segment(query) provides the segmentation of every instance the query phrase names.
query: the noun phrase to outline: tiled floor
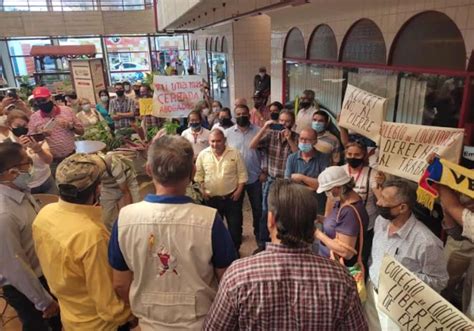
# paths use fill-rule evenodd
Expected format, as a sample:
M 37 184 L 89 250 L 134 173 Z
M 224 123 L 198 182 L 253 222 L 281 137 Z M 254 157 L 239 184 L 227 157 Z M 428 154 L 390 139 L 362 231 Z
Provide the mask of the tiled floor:
M 244 224 L 243 243 L 241 247 L 240 253 L 242 257 L 248 256 L 255 250 L 256 246 L 255 237 L 254 239 L 252 224 L 251 208 L 247 198 L 244 201 Z M 11 307 L 7 307 L 6 313 L 2 317 L 2 322 L 0 325 L 0 331 L 21 331 L 21 323 L 16 316 L 15 311 Z M 2 299 L 0 299 L 0 313 L 2 310 L 5 306 L 5 301 Z M 135 331 L 139 331 L 138 327 Z

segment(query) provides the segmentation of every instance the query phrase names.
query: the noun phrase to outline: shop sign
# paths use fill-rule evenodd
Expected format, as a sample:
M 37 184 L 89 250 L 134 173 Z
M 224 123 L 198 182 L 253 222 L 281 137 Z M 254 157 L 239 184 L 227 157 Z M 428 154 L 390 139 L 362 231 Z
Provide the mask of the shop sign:
M 339 123 L 340 126 L 353 131 L 367 137 L 377 143 L 380 141 L 380 129 L 385 118 L 385 114 L 387 105 L 387 99 L 368 92 L 349 84 L 347 87 L 341 111 Z
M 190 111 L 193 110 L 196 103 L 202 100 L 203 95 L 201 90 L 202 86 L 202 77 L 194 75 L 190 76 L 169 76 L 155 75 L 153 85 L 154 90 L 153 101 L 153 115 L 157 117 L 166 118 L 172 118 L 187 117 Z
M 377 306 L 396 323 L 400 326 L 401 330 L 473 330 L 474 326 L 473 322 L 426 284 L 393 258 L 393 257 L 386 255 L 383 260 L 379 275 L 378 298 Z
M 381 132 L 380 130 L 381 138 L 379 148 L 378 170 L 384 172 L 397 176 L 418 182 L 425 170 L 428 164 L 426 160 L 430 154 L 435 153 L 444 158 L 458 164 L 462 149 L 464 133 L 464 129 L 450 128 L 418 125 L 401 123 L 383 122 Z

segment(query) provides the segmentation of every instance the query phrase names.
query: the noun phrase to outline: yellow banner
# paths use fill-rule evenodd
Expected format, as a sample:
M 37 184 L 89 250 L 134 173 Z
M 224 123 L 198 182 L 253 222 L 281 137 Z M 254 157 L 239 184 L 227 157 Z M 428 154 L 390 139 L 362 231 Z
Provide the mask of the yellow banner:
M 431 153 L 435 153 L 452 162 L 458 163 L 461 153 L 463 143 L 464 129 L 426 126 L 402 123 L 382 122 L 381 138 L 379 149 L 378 170 L 417 182 L 418 182 L 428 165 L 426 159 Z
M 473 322 L 417 277 L 397 261 L 387 254 L 384 258 L 380 271 L 378 291 L 378 300 L 377 304 L 380 309 L 396 323 L 400 326 L 401 330 L 473 330 L 474 326 Z
M 139 111 L 141 116 L 152 115 L 153 107 L 153 99 L 151 98 L 142 98 L 144 99 L 139 99 Z

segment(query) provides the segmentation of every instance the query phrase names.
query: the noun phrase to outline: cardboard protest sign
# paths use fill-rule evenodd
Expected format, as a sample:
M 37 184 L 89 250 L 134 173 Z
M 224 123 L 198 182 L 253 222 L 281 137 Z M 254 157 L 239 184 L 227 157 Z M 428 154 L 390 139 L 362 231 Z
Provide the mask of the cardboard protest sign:
M 346 90 L 344 99 L 338 124 L 342 127 L 351 130 L 364 136 L 372 140 L 378 144 L 380 140 L 380 130 L 385 117 L 387 99 L 373 94 L 358 88 L 349 84 Z
M 427 166 L 426 158 L 433 152 L 452 162 L 457 163 L 460 157 L 463 141 L 464 129 L 425 126 L 419 125 L 401 123 L 383 122 L 381 133 L 381 139 L 379 147 L 378 170 L 417 182 L 423 174 Z
M 380 309 L 404 330 L 473 330 L 474 326 L 473 322 L 407 269 L 390 256 L 386 255 L 383 260 L 380 271 L 378 293 L 378 300 L 377 304 Z
M 153 99 L 151 98 L 142 98 L 144 99 L 139 99 L 139 111 L 141 116 L 143 116 L 152 115 L 153 107 Z
M 202 77 L 193 75 L 189 76 L 169 76 L 155 75 L 153 85 L 154 89 L 153 102 L 153 110 L 152 114 L 157 117 L 168 118 L 186 117 L 198 101 L 202 100 L 202 94 L 201 90 L 202 82 Z

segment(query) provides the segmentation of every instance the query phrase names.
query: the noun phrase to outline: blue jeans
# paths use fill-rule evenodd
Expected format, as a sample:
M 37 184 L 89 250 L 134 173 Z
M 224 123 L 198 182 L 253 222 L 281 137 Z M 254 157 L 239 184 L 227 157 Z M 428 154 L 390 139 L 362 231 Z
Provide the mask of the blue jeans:
M 262 185 L 258 179 L 256 182 L 249 184 L 245 185 L 245 190 L 247 193 L 251 207 L 252 211 L 253 223 L 254 234 L 258 243 L 260 240 L 259 236 L 260 226 L 260 222 L 262 215 Z M 241 198 L 243 201 L 244 195 L 243 193 Z
M 259 236 L 259 247 L 264 248 L 265 242 L 269 242 L 270 240 L 269 232 L 267 226 L 268 203 L 267 201 L 270 188 L 275 179 L 269 176 L 266 181 L 263 185 L 262 208 L 262 215 L 260 219 Z

